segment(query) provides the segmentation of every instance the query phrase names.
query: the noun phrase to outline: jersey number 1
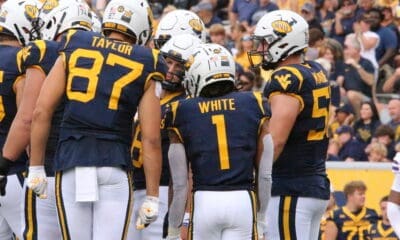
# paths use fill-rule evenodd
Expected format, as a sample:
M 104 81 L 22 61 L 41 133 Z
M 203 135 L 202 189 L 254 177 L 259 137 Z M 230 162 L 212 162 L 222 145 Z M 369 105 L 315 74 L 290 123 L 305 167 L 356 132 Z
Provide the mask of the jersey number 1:
M 228 146 L 226 130 L 226 127 L 224 115 L 220 114 L 218 115 L 213 115 L 212 118 L 212 122 L 216 127 L 217 136 L 218 148 L 220 162 L 220 166 L 221 170 L 226 170 L 230 168 L 229 157 Z

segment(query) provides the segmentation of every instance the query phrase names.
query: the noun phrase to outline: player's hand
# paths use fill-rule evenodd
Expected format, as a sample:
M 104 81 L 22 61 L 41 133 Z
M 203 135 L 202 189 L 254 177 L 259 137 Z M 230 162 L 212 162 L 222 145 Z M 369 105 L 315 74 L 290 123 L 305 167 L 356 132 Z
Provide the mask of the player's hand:
M 150 196 L 146 196 L 146 198 L 144 202 L 139 210 L 139 215 L 136 222 L 136 228 L 139 230 L 143 229 L 156 220 L 158 216 L 159 200 L 157 197 Z
M 6 194 L 7 175 L 12 164 L 12 161 L 2 156 L 4 155 L 0 154 L 0 195 L 3 196 Z
M 27 180 L 27 185 L 39 198 L 43 199 L 47 198 L 47 184 L 48 184 L 44 166 L 30 166 L 29 168 L 29 172 Z
M 181 240 L 180 235 L 180 229 L 178 228 L 174 228 L 170 227 L 169 229 L 168 227 L 168 235 L 166 239 L 167 240 Z
M 182 220 L 182 225 L 180 231 L 180 235 L 182 240 L 187 240 L 188 234 L 188 230 L 190 223 L 190 215 L 187 211 L 184 215 L 183 222 Z
M 393 160 L 392 167 L 392 171 L 397 174 L 400 174 L 400 152 L 396 154 Z
M 264 240 L 264 234 L 266 231 L 267 225 L 266 227 L 265 217 L 257 215 L 257 225 L 258 239 L 262 240 L 263 238 Z

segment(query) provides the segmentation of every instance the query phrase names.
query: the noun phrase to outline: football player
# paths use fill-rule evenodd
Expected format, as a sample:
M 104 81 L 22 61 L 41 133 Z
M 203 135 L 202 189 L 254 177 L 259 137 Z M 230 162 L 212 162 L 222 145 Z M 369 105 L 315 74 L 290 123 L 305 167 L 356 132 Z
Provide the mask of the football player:
M 33 37 L 30 30 L 32 29 L 31 21 L 37 17 L 39 3 L 35 1 L 27 1 L 23 2 L 13 1 L 7 1 L 2 5 L 0 13 L 0 56 L 2 56 L 0 64 L 0 147 L 2 148 L 17 110 L 22 94 L 25 79 L 21 65 L 21 47 L 27 44 Z M 13 158 L 2 153 L 0 157 L 0 219 L 1 223 L 0 230 L 0 239 L 6 239 L 8 240 L 12 238 L 11 231 L 21 240 L 21 219 L 22 213 L 21 204 L 23 193 L 23 178 L 22 174 L 25 169 L 27 158 L 26 152 Z
M 165 15 L 160 21 L 155 32 L 154 41 L 154 46 L 159 49 L 173 36 L 177 36 L 183 34 L 189 34 L 198 37 L 202 42 L 206 42 L 206 32 L 204 24 L 202 20 L 194 13 L 190 11 L 181 9 L 177 9 L 170 12 Z
M 62 38 L 59 57 L 43 84 L 33 115 L 31 134 L 31 157 L 30 166 L 42 166 L 52 117 L 60 101 L 65 97 L 65 107 L 60 129 L 58 145 L 54 163 L 56 200 L 62 239 L 126 239 L 131 214 L 132 200 L 131 162 L 129 152 L 133 117 L 138 109 L 141 126 L 144 170 L 146 174 L 146 198 L 139 212 L 137 227 L 142 228 L 158 218 L 158 193 L 161 169 L 160 114 L 159 96 L 161 89 L 159 81 L 164 80 L 166 69 L 165 62 L 158 52 L 144 47 L 151 36 L 151 17 L 149 5 L 145 0 L 135 1 L 111 0 L 105 10 L 102 26 L 105 37 L 97 33 L 70 29 Z M 46 186 L 46 176 L 43 171 L 37 178 L 37 187 L 32 189 L 38 194 L 43 194 Z
M 393 183 L 389 197 L 389 200 L 387 204 L 387 212 L 389 220 L 394 230 L 399 238 L 400 238 L 400 153 L 397 153 L 393 161 L 392 169 L 395 175 Z
M 193 194 L 189 239 L 199 240 L 206 239 L 210 240 L 229 239 L 258 239 L 256 220 L 260 227 L 264 228 L 264 219 L 270 193 L 273 150 L 272 139 L 268 129 L 268 120 L 270 116 L 269 107 L 262 97 L 261 93 L 249 92 L 235 92 L 235 65 L 232 55 L 222 46 L 215 44 L 202 44 L 195 49 L 186 66 L 188 68 L 184 82 L 189 98 L 171 103 L 166 115 L 166 125 L 170 131 L 170 137 L 171 145 L 168 153 L 173 185 L 173 198 L 169 213 L 168 239 L 180 239 L 180 227 L 184 214 L 188 183 L 188 160 L 193 174 Z M 256 184 L 258 186 L 259 208 L 258 216 L 256 216 L 257 200 L 254 192 Z M 258 174 L 258 180 L 254 180 L 254 169 Z
M 381 213 L 382 217 L 377 223 L 371 225 L 370 229 L 369 230 L 369 239 L 374 240 L 383 240 L 381 239 L 390 240 L 399 240 L 390 223 L 388 217 L 387 209 L 388 203 L 388 196 L 386 196 L 381 199 L 380 204 Z
M 368 239 L 368 231 L 372 224 L 376 223 L 378 219 L 378 216 L 375 210 L 365 207 L 365 192 L 367 188 L 364 182 L 360 181 L 352 181 L 346 184 L 343 191 L 346 199 L 346 203 L 345 206 L 331 212 L 331 216 L 327 220 L 325 231 L 325 240 L 348 239 Z
M 300 239 L 309 240 L 318 238 L 320 220 L 326 208 L 330 195 L 330 184 L 326 174 L 325 161 L 328 143 L 327 128 L 330 99 L 329 83 L 324 73 L 322 66 L 312 61 L 304 61 L 304 52 L 308 45 L 308 24 L 301 16 L 294 12 L 286 10 L 279 10 L 265 14 L 257 24 L 254 33 L 254 50 L 248 53 L 252 66 L 257 68 L 261 66 L 265 70 L 273 70 L 268 86 L 264 90 L 264 96 L 269 99 L 272 115 L 270 122 L 270 127 L 274 145 L 274 156 L 272 197 L 268 209 L 268 218 L 267 239 Z
M 163 91 L 161 101 L 161 116 L 164 116 L 167 104 L 185 97 L 185 92 L 182 83 L 185 72 L 184 66 L 194 48 L 202 42 L 199 38 L 189 34 L 175 35 L 163 45 L 160 52 L 165 58 L 168 69 L 165 80 L 162 83 Z M 162 151 L 162 170 L 159 194 L 159 218 L 150 226 L 140 231 L 133 227 L 130 228 L 129 239 L 136 240 L 148 240 L 152 239 L 157 240 L 161 239 L 163 234 L 164 218 L 168 209 L 168 193 L 170 181 L 170 173 L 168 161 L 168 152 L 169 144 L 168 131 L 165 127 L 164 119 L 163 118 L 161 123 Z M 134 194 L 135 198 L 133 212 L 133 219 L 136 219 L 141 205 L 145 199 L 146 193 L 146 186 L 145 175 L 143 169 L 143 159 L 141 153 L 141 141 L 140 124 L 136 120 L 135 125 L 134 137 L 132 147 L 132 157 L 134 168 L 133 174 L 134 188 Z
M 46 76 L 56 61 L 58 54 L 59 42 L 61 39 L 61 34 L 70 29 L 76 29 L 91 30 L 91 19 L 89 15 L 90 10 L 86 5 L 76 1 L 63 0 L 61 1 L 46 1 L 44 5 L 39 8 L 40 13 L 37 19 L 34 20 L 34 32 L 40 33 L 39 37 L 46 40 L 37 40 L 29 43 L 22 51 L 22 59 L 21 63 L 22 67 L 26 72 L 26 78 L 20 106 L 11 127 L 3 148 L 3 155 L 10 159 L 16 159 L 26 148 L 29 143 L 30 131 L 33 110 L 43 82 Z M 40 187 L 43 185 L 36 185 L 37 179 L 36 177 L 44 171 L 46 172 L 49 189 L 38 199 L 31 189 L 25 187 L 24 192 L 24 220 L 22 223 L 22 228 L 24 239 L 41 239 L 46 240 L 61 239 L 61 232 L 57 223 L 56 200 L 55 202 L 53 159 L 57 146 L 59 129 L 64 107 L 61 102 L 56 110 L 51 123 L 51 129 L 45 155 L 44 166 L 29 168 L 27 183 L 31 188 Z

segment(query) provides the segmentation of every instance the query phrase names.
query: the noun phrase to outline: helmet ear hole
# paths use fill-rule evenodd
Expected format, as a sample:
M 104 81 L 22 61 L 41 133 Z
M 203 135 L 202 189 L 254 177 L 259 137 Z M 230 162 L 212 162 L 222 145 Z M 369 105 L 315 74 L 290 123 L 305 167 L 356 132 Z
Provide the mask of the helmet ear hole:
M 51 29 L 52 25 L 52 21 L 49 21 L 47 25 L 46 24 L 46 29 Z
M 288 43 L 284 43 L 284 44 L 279 45 L 279 48 L 283 49 L 287 47 L 288 45 Z

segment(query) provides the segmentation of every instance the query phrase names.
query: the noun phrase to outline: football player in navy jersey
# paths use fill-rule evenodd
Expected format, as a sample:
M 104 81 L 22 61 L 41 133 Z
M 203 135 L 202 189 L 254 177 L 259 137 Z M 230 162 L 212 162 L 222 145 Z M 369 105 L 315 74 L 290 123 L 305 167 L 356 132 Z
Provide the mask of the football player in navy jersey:
M 60 226 L 63 239 L 126 239 L 130 220 L 132 201 L 131 160 L 129 152 L 130 147 L 133 117 L 138 109 L 141 126 L 144 171 L 146 175 L 146 198 L 139 212 L 136 224 L 138 228 L 143 228 L 158 218 L 158 192 L 161 168 L 160 119 L 160 107 L 159 97 L 161 89 L 160 82 L 165 78 L 166 64 L 158 51 L 143 47 L 148 41 L 151 35 L 151 24 L 152 20 L 148 3 L 144 0 L 127 2 L 122 0 L 111 0 L 105 10 L 102 26 L 105 37 L 97 33 L 70 29 L 62 38 L 59 57 L 43 84 L 33 115 L 31 135 L 31 156 L 30 167 L 43 165 L 46 144 L 49 133 L 52 115 L 65 95 L 65 105 L 54 163 L 56 200 Z M 43 171 L 37 178 L 36 186 L 30 186 L 38 195 L 43 194 L 46 187 L 46 176 Z
M 163 91 L 161 101 L 161 116 L 164 116 L 166 107 L 169 103 L 186 97 L 182 83 L 185 72 L 184 66 L 194 48 L 202 42 L 199 38 L 190 34 L 184 34 L 171 37 L 160 49 L 160 54 L 164 55 L 168 69 L 165 80 L 162 83 Z M 132 227 L 130 228 L 129 239 L 136 240 L 151 240 L 149 239 L 159 240 L 163 234 L 164 218 L 168 209 L 168 202 L 170 178 L 170 173 L 168 159 L 168 149 L 170 144 L 168 136 L 168 131 L 165 127 L 165 119 L 161 119 L 161 125 L 162 157 L 162 169 L 159 194 L 159 218 L 150 226 L 144 230 L 140 231 Z M 146 193 L 145 194 L 146 186 L 145 175 L 143 169 L 143 159 L 141 153 L 141 137 L 139 121 L 136 121 L 134 127 L 134 137 L 132 147 L 132 157 L 134 168 L 133 172 L 134 190 L 135 199 L 134 204 L 133 219 L 136 219 L 140 207 L 145 199 Z
M 274 155 L 272 197 L 268 209 L 268 216 L 267 239 L 296 239 L 313 240 L 318 238 L 319 224 L 327 205 L 330 195 L 329 188 L 330 184 L 326 174 L 325 163 L 328 142 L 327 129 L 330 99 L 329 83 L 324 73 L 323 67 L 313 61 L 304 61 L 304 52 L 308 45 L 308 24 L 301 16 L 294 12 L 286 10 L 279 10 L 265 14 L 257 24 L 254 33 L 254 50 L 249 53 L 249 59 L 254 67 L 261 67 L 265 70 L 273 70 L 268 86 L 264 89 L 264 96 L 269 99 L 272 115 L 270 122 L 270 127 L 274 145 Z
M 378 221 L 378 216 L 375 210 L 370 208 L 365 207 L 365 192 L 367 188 L 365 184 L 361 181 L 352 181 L 346 184 L 343 191 L 346 199 L 346 204 L 338 209 L 332 211 L 327 220 L 327 223 L 325 229 L 325 240 L 353 240 L 370 239 L 368 231 L 369 231 L 370 227 Z
M 25 150 L 29 143 L 30 131 L 30 125 L 34 107 L 42 85 L 45 78 L 56 61 L 58 57 L 58 52 L 60 37 L 62 33 L 70 29 L 76 29 L 91 30 L 91 26 L 90 9 L 84 4 L 77 1 L 61 0 L 63 1 L 46 1 L 44 5 L 39 8 L 40 14 L 36 20 L 41 26 L 35 25 L 36 30 L 44 40 L 38 40 L 30 42 L 22 51 L 22 59 L 21 63 L 22 67 L 26 72 L 26 78 L 20 106 L 11 127 L 3 148 L 3 156 L 11 159 L 15 159 Z M 34 167 L 29 168 L 27 184 L 31 186 L 35 184 L 37 174 L 41 174 L 44 168 L 47 178 L 49 188 L 47 192 L 38 199 L 30 188 L 24 189 L 24 220 L 22 223 L 22 230 L 24 239 L 42 239 L 44 240 L 61 239 L 61 232 L 57 223 L 56 200 L 55 202 L 53 159 L 57 146 L 59 130 L 64 107 L 62 103 L 57 107 L 52 120 L 49 140 L 46 147 L 44 166 Z
M 22 95 L 25 78 L 23 70 L 21 66 L 21 47 L 27 44 L 32 38 L 30 30 L 32 27 L 31 21 L 37 16 L 39 2 L 33 1 L 26 1 L 22 2 L 14 1 L 7 1 L 2 6 L 0 13 L 0 55 L 2 59 L 0 63 L 0 147 L 2 148 L 17 110 Z M 13 158 L 2 153 L 0 159 L 0 239 L 11 239 L 13 233 L 21 240 L 21 219 L 22 213 L 21 204 L 23 193 L 23 178 L 22 174 L 25 169 L 27 158 L 26 151 L 24 153 Z
M 170 131 L 170 137 L 171 145 L 168 153 L 173 185 L 173 199 L 170 207 L 169 218 L 168 239 L 180 239 L 180 227 L 184 213 L 187 196 L 188 161 L 193 174 L 193 195 L 189 239 L 206 239 L 210 240 L 229 239 L 258 239 L 257 225 L 263 229 L 266 208 L 270 193 L 273 150 L 272 140 L 268 128 L 268 121 L 270 117 L 269 107 L 262 97 L 260 93 L 250 92 L 234 92 L 234 85 L 235 65 L 232 55 L 222 46 L 215 44 L 200 44 L 193 52 L 186 65 L 187 71 L 184 82 L 189 98 L 171 103 L 166 114 L 166 125 Z M 256 185 L 260 204 L 257 217 L 257 201 L 255 193 Z M 258 174 L 257 181 L 254 177 L 255 169 Z
M 388 196 L 385 196 L 381 199 L 380 204 L 381 216 L 381 220 L 378 220 L 374 225 L 373 223 L 368 231 L 369 233 L 368 235 L 370 240 L 383 240 L 381 239 L 390 240 L 399 240 L 390 223 L 388 218 L 387 211 L 388 200 Z

